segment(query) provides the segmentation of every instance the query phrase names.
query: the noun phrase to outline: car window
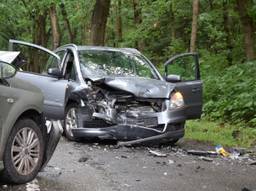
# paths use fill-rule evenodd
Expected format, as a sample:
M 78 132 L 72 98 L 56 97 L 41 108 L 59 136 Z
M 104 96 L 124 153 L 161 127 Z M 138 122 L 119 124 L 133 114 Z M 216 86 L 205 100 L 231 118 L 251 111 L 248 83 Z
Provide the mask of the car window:
M 108 75 L 123 76 L 135 76 L 139 77 L 152 78 L 156 79 L 157 78 L 153 70 L 147 61 L 141 56 L 136 54 L 126 53 L 118 51 L 102 50 L 83 50 L 79 52 L 79 56 L 82 72 L 85 77 L 93 75 L 99 75 L 104 76 Z
M 33 47 L 20 44 L 14 44 L 13 49 L 13 50 L 21 52 L 17 59 L 15 60 L 13 64 L 17 67 L 21 69 L 22 71 L 29 72 L 37 73 L 41 74 L 45 69 L 45 66 L 48 62 L 48 60 L 56 60 L 57 63 L 57 58 L 56 58 L 52 55 L 47 53 L 47 52 L 41 50 Z
M 73 80 L 75 81 L 76 79 L 76 72 L 75 67 L 74 56 L 72 52 L 70 52 L 72 51 L 68 52 L 68 54 L 65 59 L 64 66 L 64 78 L 68 80 L 72 79 Z
M 134 67 L 135 65 L 136 75 L 140 77 L 155 78 L 153 74 L 152 75 L 152 70 L 150 66 L 149 68 L 149 65 L 141 59 L 137 57 L 133 57 L 135 58 L 131 59 L 131 62 L 135 62 L 133 63 Z
M 42 74 L 47 74 L 48 69 L 53 68 L 59 68 L 59 64 L 57 59 L 53 56 L 50 56 L 44 68 L 43 69 Z M 65 51 L 58 51 L 60 52 L 56 52 L 56 53 L 60 58 L 62 60 L 65 54 Z
M 173 63 L 168 66 L 168 74 L 173 74 L 181 76 L 181 80 L 184 81 L 188 81 L 195 80 L 196 78 L 195 74 L 196 74 L 196 64 L 193 56 L 188 56 L 186 57 L 181 57 L 176 59 Z

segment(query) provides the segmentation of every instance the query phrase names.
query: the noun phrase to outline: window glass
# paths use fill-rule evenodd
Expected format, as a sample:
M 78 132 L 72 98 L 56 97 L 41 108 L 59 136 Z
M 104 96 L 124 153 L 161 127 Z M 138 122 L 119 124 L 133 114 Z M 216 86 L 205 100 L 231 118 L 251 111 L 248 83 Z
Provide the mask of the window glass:
M 48 59 L 49 61 L 49 57 L 53 57 L 48 53 L 39 49 L 29 46 L 22 45 L 18 44 L 14 44 L 13 49 L 13 50 L 22 52 L 20 54 L 13 64 L 15 65 L 22 70 L 28 72 L 41 73 L 44 69 L 47 62 Z
M 173 74 L 181 76 L 181 80 L 184 81 L 195 80 L 196 68 L 194 57 L 195 56 L 188 56 L 184 57 L 181 57 L 176 59 L 172 64 L 168 65 L 168 74 Z
M 43 74 L 47 74 L 48 69 L 51 68 L 59 68 L 58 61 L 59 60 L 55 57 L 53 56 L 50 56 L 42 72 Z M 56 53 L 60 58 L 62 60 L 65 54 L 65 51 L 60 51 Z
M 100 50 L 83 50 L 79 52 L 79 57 L 81 66 L 82 74 L 86 77 L 94 75 L 101 76 L 111 75 L 118 76 L 135 76 L 147 78 L 157 78 L 157 77 L 153 69 L 145 59 L 141 56 L 136 54 L 126 53 L 120 51 Z
M 65 73 L 64 78 L 67 79 L 71 79 L 75 81 L 76 79 L 75 65 L 74 61 L 74 57 L 72 52 L 69 52 L 65 60 Z

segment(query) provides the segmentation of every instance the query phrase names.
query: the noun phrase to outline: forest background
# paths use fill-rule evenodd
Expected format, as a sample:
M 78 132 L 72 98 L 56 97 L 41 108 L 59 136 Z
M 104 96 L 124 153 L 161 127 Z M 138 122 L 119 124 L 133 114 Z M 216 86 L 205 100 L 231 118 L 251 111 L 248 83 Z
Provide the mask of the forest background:
M 0 0 L 0 50 L 8 49 L 8 39 L 15 39 L 27 41 L 53 49 L 63 44 L 72 43 L 80 45 L 96 45 L 116 47 L 133 47 L 138 49 L 144 54 L 163 72 L 163 62 L 175 54 L 186 52 L 199 52 L 202 79 L 204 83 L 204 107 L 203 120 L 189 123 L 187 130 L 187 138 L 210 141 L 227 145 L 239 145 L 250 146 L 256 144 L 256 56 L 255 48 L 256 26 L 256 0 L 250 0 L 40 0 Z

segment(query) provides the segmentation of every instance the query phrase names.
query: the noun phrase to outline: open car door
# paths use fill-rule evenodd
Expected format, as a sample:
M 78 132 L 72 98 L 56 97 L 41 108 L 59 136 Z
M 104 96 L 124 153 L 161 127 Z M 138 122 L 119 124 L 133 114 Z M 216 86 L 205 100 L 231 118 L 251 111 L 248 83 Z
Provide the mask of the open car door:
M 185 53 L 173 57 L 164 64 L 165 68 L 165 75 L 166 81 L 176 84 L 176 90 L 180 91 L 183 95 L 186 108 L 186 115 L 187 119 L 196 119 L 201 117 L 202 111 L 202 105 L 203 101 L 202 92 L 202 82 L 200 78 L 199 57 L 197 53 Z
M 46 116 L 51 119 L 63 119 L 65 112 L 65 98 L 67 86 L 68 81 L 58 77 L 48 74 L 48 70 L 54 68 L 60 71 L 61 63 L 61 59 L 58 55 L 51 51 L 43 47 L 33 44 L 21 41 L 13 40 L 9 40 L 9 50 L 16 51 L 20 51 L 20 55 L 13 63 L 16 67 L 20 69 L 15 78 L 21 79 L 27 81 L 32 84 L 40 88 L 44 95 L 44 112 Z

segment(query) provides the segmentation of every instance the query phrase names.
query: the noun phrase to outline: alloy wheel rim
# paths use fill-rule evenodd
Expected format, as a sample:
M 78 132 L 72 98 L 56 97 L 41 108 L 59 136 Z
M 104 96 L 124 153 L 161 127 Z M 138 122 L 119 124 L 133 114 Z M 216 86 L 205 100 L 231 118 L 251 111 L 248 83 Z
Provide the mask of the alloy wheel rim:
M 68 112 L 66 116 L 66 130 L 68 134 L 72 137 L 73 137 L 72 129 L 78 128 L 77 127 L 77 113 L 76 108 L 71 108 Z
M 35 131 L 29 127 L 25 127 L 18 132 L 14 138 L 12 145 L 11 150 L 12 161 L 15 168 L 18 173 L 25 176 L 30 174 L 34 171 L 37 166 L 39 160 L 40 150 L 40 145 L 39 138 Z

